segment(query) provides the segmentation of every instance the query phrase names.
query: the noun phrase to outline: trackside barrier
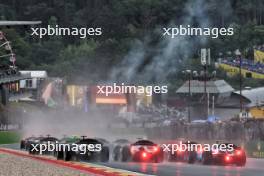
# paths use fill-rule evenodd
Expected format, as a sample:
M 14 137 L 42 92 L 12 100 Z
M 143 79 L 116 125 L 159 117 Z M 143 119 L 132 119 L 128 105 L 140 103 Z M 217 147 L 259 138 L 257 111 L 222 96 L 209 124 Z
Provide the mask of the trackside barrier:
M 249 141 L 251 142 L 247 142 L 245 145 L 245 149 L 247 153 L 248 157 L 259 158 L 264 158 L 264 141 Z

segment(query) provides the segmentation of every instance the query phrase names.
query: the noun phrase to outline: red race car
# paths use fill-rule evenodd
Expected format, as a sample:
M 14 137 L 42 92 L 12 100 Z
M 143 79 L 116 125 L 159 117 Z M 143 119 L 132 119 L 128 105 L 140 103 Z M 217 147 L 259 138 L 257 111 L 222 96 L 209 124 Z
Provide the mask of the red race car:
M 152 142 L 153 141 L 145 140 L 140 140 L 130 145 L 124 146 L 121 151 L 120 154 L 123 159 L 122 161 L 126 161 L 145 162 L 154 162 L 158 163 L 163 161 L 163 150 L 159 145 Z
M 242 148 L 230 143 L 226 143 L 222 144 L 217 145 L 219 146 L 221 145 L 224 146 L 232 146 L 233 150 L 232 151 L 226 150 L 224 151 L 219 149 L 221 148 L 217 147 L 219 148 L 213 148 L 209 151 L 204 151 L 202 157 L 202 163 L 205 164 L 213 164 L 230 165 L 245 166 L 246 162 L 246 156 L 245 152 Z

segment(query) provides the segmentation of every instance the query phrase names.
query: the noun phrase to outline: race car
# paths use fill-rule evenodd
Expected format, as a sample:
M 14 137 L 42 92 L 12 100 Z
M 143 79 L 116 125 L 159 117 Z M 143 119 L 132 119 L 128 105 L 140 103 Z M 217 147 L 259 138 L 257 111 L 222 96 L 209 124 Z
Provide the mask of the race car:
M 84 136 L 82 136 L 82 139 L 79 139 L 73 142 L 69 143 L 68 142 L 69 146 L 65 151 L 64 150 L 62 156 L 58 157 L 59 160 L 61 157 L 66 161 L 85 161 L 104 162 L 108 162 L 109 160 L 109 147 L 102 142 L 97 139 L 91 138 L 87 138 Z M 73 150 L 73 147 L 77 147 L 77 150 Z M 83 148 L 84 150 L 80 149 Z
M 116 161 L 127 161 L 128 159 L 128 155 L 124 154 L 121 153 L 126 151 L 124 150 L 129 150 L 129 147 L 131 143 L 129 140 L 125 139 L 119 139 L 113 142 L 113 160 Z
M 219 146 L 232 146 L 233 148 L 233 150 L 232 151 L 226 150 L 222 150 L 219 148 L 221 147 L 213 148 L 209 151 L 204 151 L 202 155 L 202 163 L 207 165 L 211 164 L 230 165 L 245 166 L 246 162 L 246 156 L 245 152 L 242 148 L 230 143 L 223 143 L 218 145 Z
M 181 144 L 192 146 L 189 150 L 181 148 L 177 149 L 177 150 L 172 152 L 172 148 L 169 153 L 168 160 L 172 162 L 185 162 L 191 164 L 195 163 L 197 161 L 201 161 L 202 157 L 203 150 L 202 145 L 192 141 L 188 141 Z M 179 144 L 176 145 L 180 146 Z
M 48 151 L 48 148 L 45 149 L 47 150 L 41 152 L 40 148 L 40 144 L 47 145 L 48 143 L 52 144 L 56 144 L 54 143 L 58 142 L 58 139 L 49 135 L 45 136 L 47 137 L 41 137 L 43 136 L 35 138 L 31 141 L 29 142 L 29 146 L 28 150 L 29 154 L 39 154 L 52 155 L 54 151 Z
M 121 153 L 120 151 L 119 155 L 122 159 L 123 162 L 131 160 L 131 161 L 140 162 L 154 162 L 158 163 L 163 161 L 163 151 L 161 147 L 151 141 L 147 140 L 140 140 L 128 146 L 126 145 L 120 149 Z
M 28 137 L 26 138 L 21 140 L 20 143 L 20 149 L 23 150 L 27 150 L 28 152 L 31 143 L 35 140 L 37 140 L 37 137 L 31 136 L 32 137 Z
M 76 136 L 68 137 L 64 136 L 66 137 L 63 137 L 63 138 L 59 140 L 59 144 L 70 144 L 78 142 L 80 139 L 80 138 Z M 55 150 L 54 152 L 54 156 L 58 159 L 56 160 L 62 160 L 60 159 L 66 160 L 66 155 L 64 155 L 65 151 L 63 150 Z
M 34 153 L 33 149 L 33 145 L 37 143 L 42 139 L 45 137 L 40 136 L 38 137 L 29 137 L 22 140 L 21 139 L 20 145 L 20 149 L 23 149 L 27 151 L 32 154 Z

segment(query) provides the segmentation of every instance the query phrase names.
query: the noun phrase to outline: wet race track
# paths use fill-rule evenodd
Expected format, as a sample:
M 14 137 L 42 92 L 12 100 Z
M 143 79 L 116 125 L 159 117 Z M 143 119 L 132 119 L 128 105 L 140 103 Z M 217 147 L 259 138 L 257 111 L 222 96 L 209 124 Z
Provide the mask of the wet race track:
M 264 172 L 264 160 L 258 159 L 249 159 L 245 167 L 227 166 L 206 166 L 198 164 L 190 164 L 180 163 L 166 162 L 157 164 L 155 163 L 127 163 L 111 162 L 103 165 L 111 167 L 118 168 L 152 175 L 167 176 L 223 176 L 262 176 Z
M 125 163 L 119 162 L 115 162 L 111 161 L 107 163 L 93 163 L 92 165 L 93 167 L 104 168 L 111 170 L 115 169 L 123 171 L 131 171 L 129 175 L 137 175 L 136 173 L 149 175 L 170 176 L 262 176 L 264 172 L 264 159 L 258 159 L 248 158 L 247 163 L 245 167 L 227 166 L 216 166 L 214 165 L 206 166 L 199 164 L 190 164 L 175 162 L 152 163 L 148 163 L 126 162 Z M 13 150 L 18 150 L 18 145 L 10 145 L 6 146 L 1 146 L 5 148 L 10 148 Z M 90 163 L 81 162 L 82 165 L 89 165 Z M 112 174 L 113 176 L 116 174 Z

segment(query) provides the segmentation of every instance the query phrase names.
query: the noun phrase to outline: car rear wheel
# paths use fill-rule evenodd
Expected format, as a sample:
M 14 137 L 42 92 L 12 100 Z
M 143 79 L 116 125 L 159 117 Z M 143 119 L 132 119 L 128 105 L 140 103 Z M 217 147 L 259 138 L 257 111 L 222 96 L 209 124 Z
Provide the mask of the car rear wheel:
M 69 161 L 71 158 L 70 153 L 68 151 L 64 151 L 63 154 L 63 160 L 65 161 Z
M 80 159 L 78 155 L 79 154 L 74 153 L 72 154 L 71 155 L 70 160 L 73 161 L 77 161 L 77 163 Z
M 194 163 L 196 159 L 196 154 L 197 156 L 196 152 L 190 152 L 188 155 L 188 162 L 189 164 L 193 164 Z
M 246 158 L 243 158 L 243 159 L 236 163 L 236 165 L 240 167 L 244 167 L 246 163 Z
M 122 147 L 118 146 L 114 148 L 113 155 L 113 160 L 115 161 L 119 161 L 120 159 L 120 152 L 121 148 Z
M 213 164 L 212 163 L 212 157 L 210 152 L 207 151 L 203 153 L 202 158 L 202 164 L 207 165 Z
M 155 163 L 159 163 L 163 162 L 163 156 L 161 154 L 157 154 L 159 155 L 156 155 L 154 161 Z
M 20 149 L 25 149 L 25 144 L 22 140 L 20 144 Z
M 64 159 L 63 158 L 63 152 L 61 151 L 57 151 L 56 153 L 55 151 L 55 156 L 57 159 L 58 160 Z
M 101 154 L 100 162 L 101 161 L 102 162 L 108 162 L 109 160 L 109 148 L 107 147 L 103 147 Z
M 30 145 L 28 149 L 30 150 L 28 150 L 29 154 L 37 154 L 37 150 L 36 152 L 32 145 Z
M 122 150 L 121 159 L 122 162 L 127 162 L 129 160 L 130 156 L 130 151 L 128 147 L 124 147 Z

